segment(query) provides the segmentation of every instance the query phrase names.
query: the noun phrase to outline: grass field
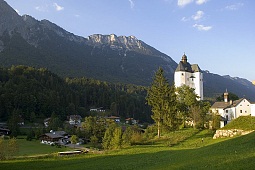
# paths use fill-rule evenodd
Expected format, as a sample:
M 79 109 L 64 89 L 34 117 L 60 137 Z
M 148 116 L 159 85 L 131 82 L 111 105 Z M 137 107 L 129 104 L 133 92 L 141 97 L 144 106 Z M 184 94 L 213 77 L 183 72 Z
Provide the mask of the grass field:
M 101 169 L 137 169 L 141 170 L 146 169 L 205 169 L 254 169 L 255 165 L 255 132 L 247 135 L 228 139 L 219 139 L 213 140 L 211 132 L 207 130 L 202 131 L 193 131 L 193 133 L 189 131 L 183 132 L 187 134 L 187 138 L 184 138 L 182 142 L 176 142 L 176 144 L 172 146 L 168 146 L 168 141 L 176 135 L 178 136 L 178 132 L 169 136 L 158 141 L 155 141 L 153 145 L 141 145 L 119 150 L 110 151 L 100 154 L 86 154 L 78 156 L 61 157 L 57 156 L 53 156 L 46 158 L 30 158 L 4 161 L 0 162 L 0 169 L 21 170 L 37 170 L 54 169 L 58 170 Z M 23 151 L 21 151 L 25 154 L 30 154 Z M 49 145 L 45 147 L 51 148 Z M 203 137 L 203 143 L 201 140 Z
M 51 146 L 43 144 L 40 144 L 40 141 L 38 140 L 27 141 L 25 137 L 20 137 L 17 139 L 19 147 L 19 151 L 17 155 L 16 155 L 17 157 L 32 156 L 40 155 L 49 154 L 56 152 L 67 151 L 65 150 L 70 150 L 70 148 L 64 148 L 66 147 L 58 148 L 54 146 Z

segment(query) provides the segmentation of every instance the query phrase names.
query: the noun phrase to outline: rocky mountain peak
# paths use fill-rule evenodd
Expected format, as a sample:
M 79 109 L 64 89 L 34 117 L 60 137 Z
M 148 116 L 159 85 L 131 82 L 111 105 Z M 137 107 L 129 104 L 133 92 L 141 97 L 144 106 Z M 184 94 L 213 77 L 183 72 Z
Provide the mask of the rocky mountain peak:
M 36 25 L 34 24 L 38 24 L 39 21 L 32 17 L 33 16 L 27 15 L 23 15 L 22 18 L 24 22 L 27 22 L 25 23 L 31 26 Z
M 4 0 L 0 0 L 0 33 L 0 37 L 5 31 L 10 32 L 14 30 L 15 29 L 20 30 L 23 28 L 19 26 L 23 24 L 23 20 L 21 18 L 14 9 L 7 4 Z

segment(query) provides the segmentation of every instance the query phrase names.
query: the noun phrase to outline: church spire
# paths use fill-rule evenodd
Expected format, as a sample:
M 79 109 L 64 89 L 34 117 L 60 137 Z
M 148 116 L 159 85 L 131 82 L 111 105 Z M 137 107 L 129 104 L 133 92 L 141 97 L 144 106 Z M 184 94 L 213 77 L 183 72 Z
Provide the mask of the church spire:
M 185 51 L 182 57 L 182 61 L 183 63 L 187 63 L 187 56 L 185 55 Z

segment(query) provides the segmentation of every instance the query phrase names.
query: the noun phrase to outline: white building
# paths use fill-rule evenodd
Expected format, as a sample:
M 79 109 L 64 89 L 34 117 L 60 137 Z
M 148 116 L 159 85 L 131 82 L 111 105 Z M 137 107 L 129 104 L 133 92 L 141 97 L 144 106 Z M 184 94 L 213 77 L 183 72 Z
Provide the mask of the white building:
M 179 87 L 183 85 L 186 85 L 190 87 L 195 89 L 195 93 L 200 97 L 199 100 L 203 100 L 203 74 L 201 70 L 197 64 L 192 64 L 192 65 L 188 62 L 187 61 L 187 56 L 184 54 L 182 57 L 182 59 L 179 64 L 175 71 L 174 79 L 176 88 L 177 87 Z
M 233 100 L 228 101 L 228 92 L 225 92 L 224 95 L 224 102 L 215 102 L 211 107 L 211 112 L 219 114 L 224 120 L 221 122 L 221 126 L 219 127 L 223 127 L 224 126 L 232 120 L 237 118 L 240 116 L 246 116 L 250 115 L 254 116 L 254 112 L 252 112 L 253 106 L 254 105 L 250 103 L 250 101 L 244 98 L 242 98 L 238 100 L 232 101 Z

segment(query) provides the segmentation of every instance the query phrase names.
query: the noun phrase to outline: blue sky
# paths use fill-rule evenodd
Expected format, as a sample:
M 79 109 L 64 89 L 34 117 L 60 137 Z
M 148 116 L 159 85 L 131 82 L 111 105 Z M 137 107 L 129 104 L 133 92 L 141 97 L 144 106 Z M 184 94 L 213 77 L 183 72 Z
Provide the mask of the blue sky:
M 32 16 L 38 20 L 46 19 L 60 26 L 66 30 L 80 36 L 86 37 L 92 34 L 112 34 L 128 36 L 133 35 L 162 52 L 168 55 L 178 63 L 184 52 L 188 56 L 188 60 L 191 64 L 198 63 L 200 68 L 217 74 L 245 78 L 249 80 L 255 80 L 254 70 L 255 54 L 255 0 L 6 0 L 20 15 L 27 14 Z

